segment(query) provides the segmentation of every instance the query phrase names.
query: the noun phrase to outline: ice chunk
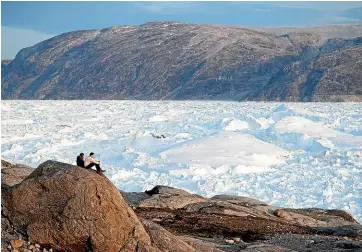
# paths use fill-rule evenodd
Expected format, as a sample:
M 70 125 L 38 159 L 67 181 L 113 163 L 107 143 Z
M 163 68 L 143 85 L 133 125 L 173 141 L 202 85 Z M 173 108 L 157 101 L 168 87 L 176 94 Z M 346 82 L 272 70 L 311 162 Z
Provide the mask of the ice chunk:
M 332 148 L 336 146 L 343 147 L 356 147 L 360 148 L 362 145 L 362 137 L 358 136 L 354 136 L 350 134 L 344 133 L 328 127 L 320 123 L 315 122 L 301 117 L 291 116 L 283 119 L 276 123 L 275 130 L 280 133 L 301 133 L 316 139 L 324 146 Z
M 234 119 L 227 123 L 227 124 L 224 128 L 224 130 L 229 131 L 233 131 L 248 130 L 249 128 L 249 126 L 248 122 L 235 119 Z
M 154 115 L 156 116 L 152 116 L 149 120 L 151 122 L 158 122 L 167 121 L 168 119 L 166 116 L 162 115 Z
M 184 142 L 182 146 L 178 146 L 161 153 L 168 160 L 174 162 L 190 164 L 207 165 L 215 166 L 230 165 L 256 166 L 267 167 L 275 164 L 279 164 L 285 160 L 288 152 L 272 144 L 262 141 L 251 135 L 247 134 L 241 134 L 234 132 L 228 132 L 226 131 L 200 139 L 188 141 Z

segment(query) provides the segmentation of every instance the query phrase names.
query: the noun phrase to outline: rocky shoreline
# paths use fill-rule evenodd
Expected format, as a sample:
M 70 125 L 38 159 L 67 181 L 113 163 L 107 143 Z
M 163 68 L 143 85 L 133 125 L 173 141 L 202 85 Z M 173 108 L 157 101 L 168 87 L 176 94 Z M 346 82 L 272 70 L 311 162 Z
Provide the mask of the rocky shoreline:
M 362 251 L 362 226 L 349 214 L 341 210 L 309 209 L 289 209 L 272 206 L 258 200 L 245 197 L 226 195 L 218 195 L 211 198 L 205 198 L 180 189 L 158 185 L 149 191 L 137 193 L 119 191 L 110 180 L 91 171 L 67 164 L 53 161 L 44 162 L 36 169 L 23 165 L 15 165 L 2 160 L 1 172 L 2 206 L 1 217 L 2 235 L 2 251 L 135 251 L 140 252 L 181 251 L 219 252 L 250 251 Z

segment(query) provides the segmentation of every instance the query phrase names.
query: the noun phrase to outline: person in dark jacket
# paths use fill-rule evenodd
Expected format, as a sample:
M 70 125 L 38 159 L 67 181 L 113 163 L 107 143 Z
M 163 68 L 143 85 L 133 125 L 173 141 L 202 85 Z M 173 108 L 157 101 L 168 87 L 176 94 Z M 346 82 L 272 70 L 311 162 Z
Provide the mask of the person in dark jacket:
M 77 166 L 85 168 L 84 161 L 84 153 L 80 153 L 79 157 L 78 155 L 77 158 Z

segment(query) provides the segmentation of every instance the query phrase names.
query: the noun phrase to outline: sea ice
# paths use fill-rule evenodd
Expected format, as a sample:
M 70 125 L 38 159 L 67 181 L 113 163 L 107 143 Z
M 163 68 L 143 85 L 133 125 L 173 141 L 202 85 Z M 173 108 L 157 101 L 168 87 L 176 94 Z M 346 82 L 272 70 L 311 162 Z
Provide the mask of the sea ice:
M 107 175 L 119 189 L 130 191 L 141 191 L 149 189 L 158 184 L 173 186 L 209 197 L 218 194 L 232 194 L 251 197 L 282 207 L 311 207 L 334 208 L 346 210 L 362 222 L 362 103 L 283 103 L 202 101 L 2 101 L 1 144 L 2 158 L 14 163 L 23 163 L 34 167 L 49 159 L 75 164 L 75 158 L 81 152 L 88 153 L 93 151 L 100 160 Z M 92 116 L 88 115 L 87 111 L 92 111 Z

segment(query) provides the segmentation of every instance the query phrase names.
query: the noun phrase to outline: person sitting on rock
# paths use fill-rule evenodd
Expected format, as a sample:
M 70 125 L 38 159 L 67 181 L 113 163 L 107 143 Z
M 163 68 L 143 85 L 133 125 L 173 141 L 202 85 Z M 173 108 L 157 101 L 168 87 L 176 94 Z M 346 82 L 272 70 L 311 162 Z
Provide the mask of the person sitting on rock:
M 83 167 L 85 167 L 84 162 L 84 153 L 80 153 L 79 157 L 78 155 L 77 157 L 77 161 L 75 162 L 77 162 L 77 166 L 85 168 Z
M 85 165 L 84 163 L 86 169 L 90 169 L 91 167 L 96 166 L 97 172 L 97 173 L 101 174 L 101 173 L 106 171 L 104 169 L 103 171 L 100 167 L 100 161 L 95 159 L 94 158 L 94 154 L 92 151 L 89 156 L 86 158 L 85 163 Z

